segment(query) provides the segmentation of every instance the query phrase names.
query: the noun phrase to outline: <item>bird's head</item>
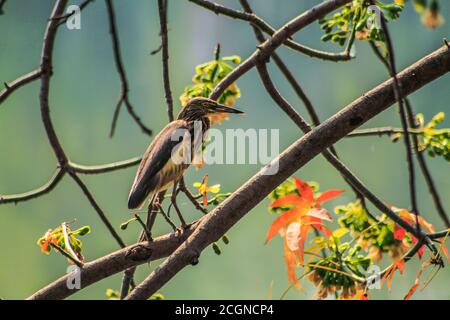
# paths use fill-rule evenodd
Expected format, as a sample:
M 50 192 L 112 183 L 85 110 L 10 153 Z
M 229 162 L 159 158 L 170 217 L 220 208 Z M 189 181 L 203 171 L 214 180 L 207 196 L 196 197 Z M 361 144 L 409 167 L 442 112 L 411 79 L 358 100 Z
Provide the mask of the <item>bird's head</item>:
M 244 112 L 234 109 L 218 103 L 212 99 L 201 97 L 197 97 L 190 100 L 186 106 L 181 110 L 178 116 L 178 119 L 182 119 L 190 121 L 200 120 L 200 119 L 209 115 L 220 113 L 228 113 L 243 114 Z

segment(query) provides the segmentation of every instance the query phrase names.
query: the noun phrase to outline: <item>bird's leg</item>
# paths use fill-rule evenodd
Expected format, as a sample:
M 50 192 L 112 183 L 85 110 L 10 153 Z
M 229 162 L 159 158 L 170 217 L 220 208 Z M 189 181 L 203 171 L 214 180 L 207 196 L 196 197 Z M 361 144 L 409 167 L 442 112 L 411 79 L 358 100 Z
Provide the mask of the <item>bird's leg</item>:
M 183 229 L 187 227 L 187 225 L 180 211 L 176 202 L 176 197 L 178 192 L 177 187 L 178 187 L 178 183 L 176 182 L 174 182 L 173 192 L 172 193 L 171 200 L 172 204 L 176 211 L 178 216 L 181 223 L 181 226 Z

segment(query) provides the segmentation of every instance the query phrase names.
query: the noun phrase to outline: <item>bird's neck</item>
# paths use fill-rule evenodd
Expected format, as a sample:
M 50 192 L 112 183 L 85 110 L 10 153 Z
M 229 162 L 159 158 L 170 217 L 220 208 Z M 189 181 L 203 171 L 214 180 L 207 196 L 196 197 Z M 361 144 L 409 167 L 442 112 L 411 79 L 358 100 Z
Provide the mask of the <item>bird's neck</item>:
M 194 120 L 188 120 L 187 123 L 190 130 L 197 130 L 201 129 L 203 131 L 203 135 L 210 127 L 210 121 L 208 117 L 206 116 L 204 117 L 198 118 Z

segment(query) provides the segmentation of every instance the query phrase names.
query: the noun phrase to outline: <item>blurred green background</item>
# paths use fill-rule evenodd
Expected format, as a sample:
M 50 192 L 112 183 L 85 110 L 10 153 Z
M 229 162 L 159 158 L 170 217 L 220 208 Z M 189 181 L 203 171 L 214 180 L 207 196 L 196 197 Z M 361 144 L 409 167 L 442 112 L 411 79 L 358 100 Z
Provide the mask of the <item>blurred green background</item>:
M 104 1 L 96 0 L 81 13 L 82 30 L 68 30 L 64 25 L 59 29 L 54 50 L 54 75 L 51 82 L 50 107 L 56 131 L 71 161 L 84 164 L 100 164 L 130 158 L 141 154 L 150 142 L 122 108 L 115 138 L 107 138 L 120 84 L 113 58 Z M 53 253 L 49 257 L 41 253 L 35 242 L 47 229 L 76 218 L 75 226 L 90 225 L 94 231 L 84 239 L 85 259 L 92 260 L 117 249 L 116 244 L 74 182 L 66 176 L 53 192 L 37 199 L 18 204 L 0 206 L 0 296 L 5 299 L 23 299 L 66 272 L 66 259 Z M 186 268 L 160 290 L 169 299 L 267 299 L 272 282 L 273 299 L 277 299 L 288 285 L 280 237 L 263 246 L 265 234 L 273 218 L 266 211 L 267 202 L 263 202 L 228 232 L 231 244 L 222 246 L 222 256 L 216 256 L 210 247 L 203 253 L 197 266 Z M 28 191 L 48 181 L 55 169 L 56 163 L 40 119 L 38 95 L 39 83 L 35 82 L 17 91 L 0 106 L 0 195 Z M 216 15 L 186 1 L 169 1 L 170 74 L 176 109 L 179 105 L 178 97 L 185 86 L 191 83 L 195 65 L 212 59 L 215 44 L 220 41 L 223 55 L 237 54 L 245 58 L 255 50 L 256 43 L 251 29 L 247 23 Z M 156 0 L 116 1 L 115 5 L 123 58 L 130 85 L 130 100 L 145 123 L 157 133 L 167 122 L 160 53 L 153 56 L 148 53 L 160 45 Z M 366 43 L 356 42 L 357 59 L 343 63 L 324 62 L 303 56 L 284 48 L 278 50 L 302 85 L 324 120 L 372 87 L 387 78 L 386 71 L 374 56 Z M 393 144 L 387 137 L 344 140 L 336 144 L 342 159 L 372 190 L 387 202 L 402 207 L 409 207 L 405 153 L 402 143 Z M 43 34 L 54 1 L 16 0 L 6 2 L 4 15 L 0 16 L 0 81 L 10 81 L 38 66 Z M 237 102 L 248 115 L 244 117 L 234 117 L 219 128 L 280 128 L 280 151 L 300 136 L 299 131 L 275 105 L 263 89 L 256 72 L 252 70 L 237 81 L 243 96 Z M 400 20 L 391 25 L 399 70 L 441 46 L 443 37 L 449 37 L 449 23 L 433 31 L 424 28 L 409 2 Z M 82 177 L 116 228 L 130 217 L 125 203 L 136 167 L 108 174 Z M 211 165 L 200 170 L 188 169 L 187 180 L 190 185 L 208 172 L 210 183 L 221 183 L 223 191 L 233 191 L 256 172 L 260 165 Z M 410 96 L 416 112 L 422 112 L 428 120 L 438 111 L 448 111 L 450 79 L 448 74 Z M 353 196 L 338 174 L 320 156 L 296 173 L 301 179 L 318 181 L 323 188 L 344 188 L 348 192 L 328 204 L 328 208 L 353 200 Z M 276 0 L 253 1 L 254 11 L 277 27 L 320 1 Z M 391 293 L 384 289 L 371 291 L 371 298 L 400 299 L 413 283 L 420 263 L 415 260 L 409 264 L 404 276 L 395 275 Z M 450 268 L 444 268 L 427 289 L 415 293 L 414 298 L 449 299 Z M 429 164 L 446 207 L 450 211 L 448 163 L 441 159 L 429 159 Z M 72 299 L 106 299 L 105 289 L 119 289 L 121 275 L 116 275 L 75 294 Z M 437 215 L 421 175 L 418 181 L 419 206 L 424 216 L 440 230 L 443 226 Z M 295 35 L 295 39 L 316 48 L 337 51 L 338 47 L 320 42 L 321 31 L 315 23 Z M 305 114 L 304 108 L 277 69 L 271 66 L 273 77 L 283 93 L 301 113 Z M 397 108 L 392 107 L 364 126 L 399 126 Z M 306 292 L 291 291 L 287 297 L 291 299 L 311 299 L 314 289 L 305 281 Z M 139 230 L 137 225 L 132 225 L 125 231 L 118 230 L 129 245 L 135 241 Z M 199 215 L 182 195 L 182 209 L 190 220 L 198 219 Z M 157 264 L 140 266 L 136 280 L 141 281 Z M 171 230 L 163 221 L 158 219 L 155 229 L 157 236 Z M 450 3 L 441 0 L 443 15 L 449 20 Z M 233 8 L 240 8 L 237 0 L 219 1 Z M 75 5 L 81 1 L 68 1 Z

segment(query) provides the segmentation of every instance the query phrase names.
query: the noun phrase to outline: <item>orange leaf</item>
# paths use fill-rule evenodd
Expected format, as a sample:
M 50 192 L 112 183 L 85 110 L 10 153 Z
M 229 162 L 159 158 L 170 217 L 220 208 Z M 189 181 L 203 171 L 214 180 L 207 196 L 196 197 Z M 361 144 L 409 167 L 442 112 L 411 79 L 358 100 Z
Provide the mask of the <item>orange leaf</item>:
M 296 177 L 294 177 L 295 182 L 297 187 L 297 189 L 301 197 L 303 197 L 308 203 L 312 203 L 314 199 L 314 194 L 312 188 L 305 182 Z
M 316 202 L 320 204 L 321 203 L 330 200 L 343 193 L 344 191 L 345 190 L 341 190 L 333 189 L 334 190 L 329 190 L 324 192 L 317 198 Z
M 265 242 L 266 243 L 277 234 L 279 230 L 298 216 L 299 209 L 292 209 L 285 212 L 278 217 L 271 225 L 267 234 Z
M 289 206 L 296 206 L 301 207 L 306 205 L 306 201 L 302 198 L 295 194 L 291 194 L 286 196 L 278 198 L 277 200 L 273 201 L 270 205 L 271 208 Z

